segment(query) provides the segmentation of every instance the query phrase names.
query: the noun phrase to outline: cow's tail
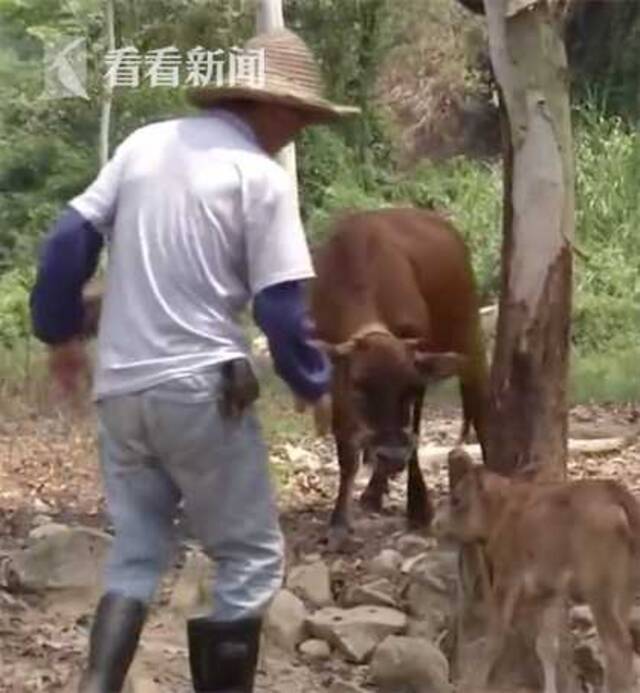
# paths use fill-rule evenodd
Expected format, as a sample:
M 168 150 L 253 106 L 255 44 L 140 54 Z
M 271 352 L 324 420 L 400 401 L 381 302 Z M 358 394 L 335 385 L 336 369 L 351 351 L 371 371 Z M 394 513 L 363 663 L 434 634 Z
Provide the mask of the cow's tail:
M 466 441 L 472 424 L 483 452 L 483 457 L 486 457 L 486 443 L 489 395 L 488 397 L 489 373 L 483 333 L 478 315 L 471 327 L 467 350 L 468 363 L 461 375 L 460 382 L 463 416 L 462 428 L 460 436 L 460 444 Z

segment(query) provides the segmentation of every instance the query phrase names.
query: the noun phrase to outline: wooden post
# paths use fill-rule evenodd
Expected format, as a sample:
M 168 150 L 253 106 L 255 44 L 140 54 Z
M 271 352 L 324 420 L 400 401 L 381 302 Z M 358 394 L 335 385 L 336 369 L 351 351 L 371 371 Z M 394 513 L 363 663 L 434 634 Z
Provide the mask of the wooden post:
M 487 466 L 501 473 L 511 474 L 525 468 L 537 470 L 543 478 L 561 479 L 566 476 L 568 417 L 567 397 L 572 286 L 572 255 L 574 231 L 574 182 L 573 153 L 566 53 L 562 37 L 561 3 L 550 0 L 483 0 L 459 0 L 470 9 L 486 13 L 492 66 L 500 94 L 504 141 L 505 194 L 500 308 L 492 369 Z M 510 639 L 492 682 L 496 690 L 539 689 L 542 674 L 527 624 L 523 624 Z M 478 617 L 477 572 L 472 553 L 462 551 L 462 574 L 467 590 L 455 662 L 461 674 L 472 681 L 485 625 Z M 567 642 L 562 643 L 560 691 L 575 691 Z
M 258 33 L 284 28 L 284 18 L 282 0 L 260 0 L 257 9 L 256 28 Z M 287 146 L 278 154 L 277 158 L 280 164 L 288 171 L 292 178 L 297 195 L 298 194 L 296 156 L 294 143 Z

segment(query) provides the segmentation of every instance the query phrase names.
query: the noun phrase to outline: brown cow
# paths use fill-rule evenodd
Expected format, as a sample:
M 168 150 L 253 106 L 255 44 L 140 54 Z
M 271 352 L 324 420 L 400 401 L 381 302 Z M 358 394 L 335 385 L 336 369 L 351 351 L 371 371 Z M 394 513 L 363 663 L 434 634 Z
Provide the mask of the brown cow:
M 340 468 L 340 488 L 331 520 L 330 542 L 338 547 L 349 533 L 352 490 L 362 451 L 366 462 L 373 463 L 373 474 L 361 501 L 370 509 L 380 510 L 389 475 L 402 471 L 408 465 L 408 491 L 407 516 L 411 527 L 429 526 L 433 512 L 427 489 L 418 464 L 417 443 L 423 400 L 428 383 L 459 374 L 464 416 L 463 437 L 472 423 L 483 446 L 487 370 L 474 279 L 466 245 L 459 234 L 446 220 L 432 212 L 406 208 L 350 213 L 339 219 L 326 243 L 313 253 L 316 276 L 310 287 L 311 310 L 319 339 L 334 361 L 333 395 L 334 401 L 333 429 Z
M 606 659 L 606 684 L 608 693 L 630 693 L 637 690 L 634 685 L 632 636 L 630 630 L 630 611 L 640 575 L 640 504 L 621 484 L 610 480 L 582 480 L 570 482 L 539 483 L 502 477 L 471 461 L 466 453 L 456 449 L 449 457 L 450 501 L 436 516 L 433 529 L 438 534 L 451 536 L 464 543 L 480 542 L 484 545 L 491 579 L 489 594 L 489 621 L 485 656 L 474 673 L 474 690 L 482 689 L 488 682 L 493 667 L 501 651 L 507 631 L 520 608 L 536 615 L 536 651 L 544 673 L 545 693 L 557 693 L 556 670 L 563 603 L 568 597 L 591 607 Z

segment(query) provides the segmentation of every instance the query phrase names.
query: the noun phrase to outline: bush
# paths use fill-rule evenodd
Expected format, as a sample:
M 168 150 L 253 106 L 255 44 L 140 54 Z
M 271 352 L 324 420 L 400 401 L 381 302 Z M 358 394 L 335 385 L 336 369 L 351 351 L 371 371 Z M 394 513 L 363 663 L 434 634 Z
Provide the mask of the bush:
M 11 347 L 28 336 L 31 331 L 29 308 L 29 291 L 33 278 L 32 273 L 24 270 L 13 270 L 0 275 L 0 347 Z

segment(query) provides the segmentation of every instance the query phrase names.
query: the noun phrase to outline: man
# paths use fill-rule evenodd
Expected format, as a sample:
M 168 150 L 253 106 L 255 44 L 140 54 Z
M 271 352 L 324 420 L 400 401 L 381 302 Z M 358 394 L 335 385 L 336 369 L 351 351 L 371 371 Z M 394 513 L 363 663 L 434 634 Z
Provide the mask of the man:
M 130 134 L 85 193 L 73 199 L 44 244 L 31 303 L 35 335 L 50 346 L 50 366 L 57 382 L 68 393 L 76 392 L 88 364 L 81 335 L 84 315 L 81 289 L 95 271 L 104 242 L 109 245 L 109 262 L 99 328 L 94 393 L 98 415 L 100 455 L 108 507 L 116 534 L 105 576 L 105 591 L 96 612 L 90 638 L 89 662 L 80 687 L 84 693 L 120 692 L 136 649 L 151 599 L 171 556 L 174 517 L 180 500 L 205 551 L 215 561 L 214 610 L 210 617 L 189 620 L 187 627 L 191 671 L 195 691 L 252 692 L 263 613 L 283 580 L 283 547 L 260 428 L 247 397 L 248 347 L 237 319 L 240 311 L 252 300 L 255 320 L 267 335 L 276 370 L 289 385 L 298 403 L 312 405 L 319 421 L 327 418 L 330 374 L 328 361 L 313 345 L 301 282 L 314 274 L 290 178 L 272 157 L 305 127 L 358 111 L 323 100 L 318 69 L 305 43 L 288 31 L 279 31 L 254 38 L 245 48 L 265 51 L 265 83 L 191 89 L 188 98 L 204 110 L 196 116 L 152 124 Z

